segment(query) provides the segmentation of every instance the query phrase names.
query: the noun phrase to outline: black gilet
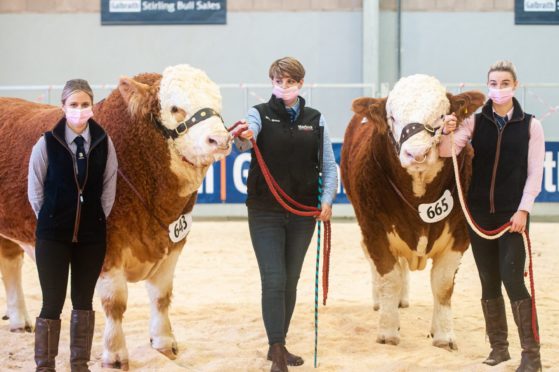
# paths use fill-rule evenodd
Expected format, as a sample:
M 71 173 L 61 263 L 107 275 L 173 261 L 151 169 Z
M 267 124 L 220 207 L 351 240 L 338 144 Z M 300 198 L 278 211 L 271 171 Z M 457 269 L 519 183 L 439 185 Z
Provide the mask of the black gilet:
M 255 106 L 261 117 L 262 127 L 257 137 L 257 144 L 272 175 L 285 192 L 296 201 L 311 206 L 317 206 L 318 197 L 319 157 L 321 153 L 320 112 L 316 110 L 305 106 L 305 100 L 300 96 L 299 114 L 296 120 L 292 123 L 283 101 L 272 95 L 269 102 Z M 277 202 L 267 186 L 253 150 L 247 183 L 247 196 L 246 205 L 251 208 L 263 210 L 278 211 L 285 211 Z
M 44 201 L 38 216 L 36 235 L 37 239 L 71 242 L 106 242 L 106 222 L 101 201 L 103 189 L 103 178 L 106 165 L 108 150 L 108 140 L 105 131 L 94 121 L 90 119 L 88 123 L 91 136 L 91 143 L 88 154 L 87 172 L 83 188 L 79 187 L 74 167 L 74 156 L 65 140 L 66 121 L 64 117 L 51 131 L 44 134 L 47 149 L 48 165 L 44 186 Z
M 468 194 L 468 205 L 471 210 L 486 213 L 498 213 L 515 212 L 521 201 L 527 176 L 529 138 L 532 115 L 524 113 L 518 101 L 513 97 L 514 113 L 501 130 L 493 117 L 492 100 L 489 100 L 475 117 L 475 127 L 472 142 L 474 153 L 471 185 Z

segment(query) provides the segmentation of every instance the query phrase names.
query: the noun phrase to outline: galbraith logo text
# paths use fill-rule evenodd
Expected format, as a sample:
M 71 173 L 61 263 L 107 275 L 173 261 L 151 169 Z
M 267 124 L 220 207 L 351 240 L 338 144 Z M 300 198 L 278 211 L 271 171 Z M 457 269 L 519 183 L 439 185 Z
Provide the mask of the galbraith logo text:
M 124 13 L 124 12 L 128 13 L 153 11 L 165 11 L 173 14 L 175 11 L 204 10 L 221 10 L 221 3 L 207 0 L 205 1 L 200 0 L 196 1 L 193 0 L 189 1 L 152 1 L 130 0 L 110 0 L 109 7 L 109 12 L 114 13 L 119 12 Z
M 556 0 L 524 0 L 524 11 L 529 12 L 555 12 L 559 7 L 559 1 L 556 5 Z

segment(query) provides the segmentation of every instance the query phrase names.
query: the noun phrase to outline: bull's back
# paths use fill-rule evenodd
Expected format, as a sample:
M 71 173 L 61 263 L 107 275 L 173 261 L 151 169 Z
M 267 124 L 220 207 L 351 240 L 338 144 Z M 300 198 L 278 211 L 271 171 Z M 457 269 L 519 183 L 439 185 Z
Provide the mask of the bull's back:
M 53 127 L 63 114 L 61 109 L 54 106 L 35 103 L 15 98 L 0 98 L 0 136 L 4 146 L 0 146 L 0 234 L 12 239 L 28 243 L 34 240 L 35 217 L 30 206 L 27 195 L 27 176 L 29 160 L 32 148 L 43 133 Z
M 354 195 L 353 184 L 355 181 L 354 173 L 361 169 L 358 163 L 362 161 L 362 157 L 366 154 L 368 144 L 372 135 L 373 129 L 371 123 L 362 123 L 363 116 L 354 115 L 351 120 L 346 129 L 343 142 L 340 166 L 341 176 L 344 187 L 349 198 L 351 199 Z

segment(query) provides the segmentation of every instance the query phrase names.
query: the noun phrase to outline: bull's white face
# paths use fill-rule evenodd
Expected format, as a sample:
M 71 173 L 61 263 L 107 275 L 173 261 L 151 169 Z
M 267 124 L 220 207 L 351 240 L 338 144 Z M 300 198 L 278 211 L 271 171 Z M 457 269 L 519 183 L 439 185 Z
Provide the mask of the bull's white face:
M 169 129 L 174 130 L 182 122 L 189 119 L 201 109 L 208 108 L 220 114 L 222 109 L 222 100 L 218 86 L 202 71 L 187 65 L 177 65 L 165 69 L 163 73 L 160 86 L 159 97 L 161 109 L 160 115 L 162 124 Z M 216 161 L 221 159 L 230 153 L 232 139 L 219 116 L 211 116 L 189 128 L 185 133 L 174 140 L 173 145 L 180 155 L 187 161 L 197 167 L 207 166 Z
M 416 123 L 430 126 L 439 132 L 442 125 L 442 116 L 448 113 L 450 103 L 446 95 L 446 90 L 436 78 L 424 75 L 414 75 L 400 79 L 390 93 L 386 105 L 388 123 L 395 139 L 398 143 L 407 124 Z M 411 174 L 425 172 L 434 166 L 439 159 L 436 143 L 439 135 L 433 136 L 428 132 L 424 130 L 413 135 L 402 143 L 399 154 L 400 164 Z

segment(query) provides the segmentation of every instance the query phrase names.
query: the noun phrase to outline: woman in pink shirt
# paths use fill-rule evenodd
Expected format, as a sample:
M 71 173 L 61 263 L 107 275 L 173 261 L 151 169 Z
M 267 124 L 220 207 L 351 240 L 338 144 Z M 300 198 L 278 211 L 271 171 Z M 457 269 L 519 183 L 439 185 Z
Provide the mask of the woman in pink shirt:
M 509 61 L 499 61 L 490 67 L 488 74 L 489 99 L 480 112 L 468 118 L 457 128 L 457 120 L 455 114 L 445 116 L 445 134 L 455 131 L 454 140 L 458 152 L 470 141 L 475 153 L 472 165 L 472 178 L 467 198 L 467 203 L 474 219 L 483 229 L 492 230 L 511 220 L 512 230 L 496 240 L 488 240 L 478 236 L 473 230 L 469 229 L 472 249 L 482 286 L 482 297 L 481 301 L 486 327 L 492 349 L 484 364 L 495 365 L 510 359 L 507 337 L 508 333 L 504 302 L 500 288 L 503 283 L 510 299 L 515 322 L 518 328 L 522 351 L 521 363 L 517 371 L 541 371 L 540 347 L 532 332 L 532 313 L 531 298 L 524 282 L 525 250 L 521 234 L 529 225 L 529 215 L 535 199 L 540 192 L 543 173 L 544 139 L 541 123 L 532 115 L 525 113 L 514 95 L 518 84 L 515 66 Z M 451 156 L 450 136 L 443 136 L 440 151 L 441 156 Z

